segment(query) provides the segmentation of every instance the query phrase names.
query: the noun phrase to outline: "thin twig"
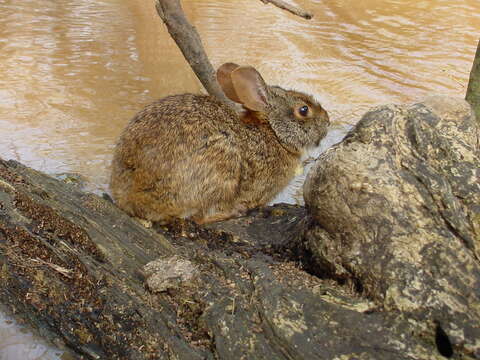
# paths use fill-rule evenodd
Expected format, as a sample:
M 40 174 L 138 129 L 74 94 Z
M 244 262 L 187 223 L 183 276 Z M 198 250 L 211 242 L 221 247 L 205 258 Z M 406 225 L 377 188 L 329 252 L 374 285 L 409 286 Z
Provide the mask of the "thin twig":
M 48 262 L 43 260 L 39 258 L 35 258 L 37 259 L 31 259 L 31 261 L 40 263 L 46 265 L 50 267 L 54 270 L 60 273 L 66 277 L 71 278 L 72 278 L 71 271 L 72 273 L 72 270 L 60 266 L 53 263 Z
M 298 7 L 289 4 L 282 0 L 261 0 L 264 4 L 268 4 L 269 3 L 293 14 L 309 20 L 313 18 L 313 14 Z

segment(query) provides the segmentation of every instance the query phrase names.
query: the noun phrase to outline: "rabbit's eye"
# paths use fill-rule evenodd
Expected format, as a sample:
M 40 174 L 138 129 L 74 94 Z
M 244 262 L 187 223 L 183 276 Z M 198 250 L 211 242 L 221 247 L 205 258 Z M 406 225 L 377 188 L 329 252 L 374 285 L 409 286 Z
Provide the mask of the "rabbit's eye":
M 303 106 L 298 109 L 299 114 L 304 117 L 306 117 L 308 115 L 309 111 L 309 107 L 306 105 Z

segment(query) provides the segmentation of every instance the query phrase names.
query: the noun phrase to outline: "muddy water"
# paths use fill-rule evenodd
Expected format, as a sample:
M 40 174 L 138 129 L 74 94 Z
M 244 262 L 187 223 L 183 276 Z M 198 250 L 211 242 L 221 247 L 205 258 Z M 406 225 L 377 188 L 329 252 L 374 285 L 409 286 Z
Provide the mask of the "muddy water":
M 89 189 L 98 192 L 107 190 L 108 169 L 114 140 L 130 117 L 144 105 L 156 98 L 172 93 L 201 91 L 201 87 L 157 17 L 152 0 L 100 0 L 24 1 L 0 0 L 0 158 L 17 160 L 48 173 L 79 172 L 90 182 Z M 480 31 L 480 2 L 476 0 L 309 0 L 297 1 L 315 14 L 314 20 L 306 21 L 255 0 L 220 1 L 216 0 L 184 1 L 185 11 L 200 33 L 212 62 L 216 66 L 228 61 L 255 65 L 269 82 L 313 93 L 329 111 L 333 122 L 332 130 L 321 148 L 338 141 L 370 106 L 394 102 L 412 102 L 434 93 L 463 96 Z M 14 349 L 0 336 L 0 359 L 27 359 L 20 340 Z M 282 195 L 281 200 L 293 201 L 301 183 L 300 178 Z M 50 359 L 54 355 L 46 354 L 29 358 Z M 0 318 L 0 334 L 6 325 Z M 25 340 L 24 346 L 32 346 L 31 340 Z

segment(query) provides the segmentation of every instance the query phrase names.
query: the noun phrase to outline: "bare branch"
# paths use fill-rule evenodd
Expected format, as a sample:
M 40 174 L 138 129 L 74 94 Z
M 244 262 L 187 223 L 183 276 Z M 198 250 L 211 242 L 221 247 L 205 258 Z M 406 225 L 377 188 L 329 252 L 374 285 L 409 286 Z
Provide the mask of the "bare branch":
M 293 6 L 289 4 L 282 0 L 261 0 L 264 4 L 268 4 L 269 3 L 293 14 L 309 20 L 313 18 L 313 14 L 298 7 Z
M 167 27 L 169 33 L 174 40 L 191 67 L 195 74 L 209 94 L 217 98 L 221 101 L 235 108 L 235 103 L 228 99 L 223 92 L 216 79 L 215 71 L 206 54 L 199 35 L 194 26 L 190 24 L 183 11 L 180 0 L 155 0 L 156 9 L 158 14 Z M 280 8 L 307 19 L 312 18 L 312 14 L 286 3 L 282 0 L 260 0 L 266 4 L 270 3 Z
M 156 0 L 156 8 L 158 14 L 165 24 L 171 36 L 174 40 L 199 80 L 209 94 L 230 105 L 233 104 L 224 94 L 216 80 L 215 71 L 206 54 L 199 35 L 194 26 L 190 24 L 184 14 L 181 4 L 179 0 Z

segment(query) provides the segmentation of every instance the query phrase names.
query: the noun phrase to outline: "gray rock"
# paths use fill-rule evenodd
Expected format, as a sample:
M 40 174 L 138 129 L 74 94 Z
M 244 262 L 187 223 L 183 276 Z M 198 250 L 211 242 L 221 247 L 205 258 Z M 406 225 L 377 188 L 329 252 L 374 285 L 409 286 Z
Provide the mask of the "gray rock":
M 376 303 L 386 311 L 399 313 L 425 325 L 425 329 L 434 329 L 438 348 L 445 346 L 444 356 L 453 352 L 480 359 L 480 170 L 479 131 L 470 107 L 464 100 L 433 96 L 422 103 L 406 106 L 391 105 L 378 107 L 367 113 L 343 141 L 321 156 L 307 177 L 304 189 L 305 202 L 311 218 L 306 235 L 307 246 L 315 258 L 319 273 L 326 272 L 329 277 L 354 284 L 360 293 Z
M 182 259 L 175 255 L 164 259 L 162 258 L 157 259 L 146 264 L 143 269 L 146 276 L 146 284 L 151 292 L 162 292 L 171 289 L 179 288 L 182 284 L 191 280 L 197 272 L 195 267 L 189 260 Z

